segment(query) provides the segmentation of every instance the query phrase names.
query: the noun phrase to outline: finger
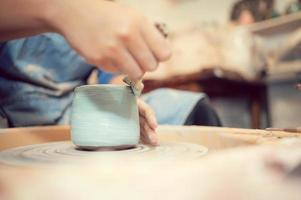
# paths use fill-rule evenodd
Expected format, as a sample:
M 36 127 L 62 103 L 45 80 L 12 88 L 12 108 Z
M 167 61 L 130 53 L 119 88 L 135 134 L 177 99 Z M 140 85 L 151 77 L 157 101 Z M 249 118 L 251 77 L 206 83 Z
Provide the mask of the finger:
M 140 99 L 137 99 L 138 108 L 139 112 L 139 114 L 145 118 L 150 127 L 154 130 L 157 128 L 158 124 L 155 116 L 155 112 L 153 110 L 150 106 Z
M 150 143 L 150 139 L 149 139 L 147 134 L 145 134 L 146 131 L 144 126 L 145 122 L 145 119 L 142 117 L 141 116 L 139 120 L 140 126 L 140 142 L 144 144 L 148 144 Z
M 115 50 L 114 57 L 114 62 L 117 66 L 118 69 L 122 72 L 128 75 L 131 80 L 136 80 L 141 79 L 144 73 L 144 71 L 140 68 L 138 64 L 126 48 L 122 47 L 120 48 Z
M 152 23 L 145 23 L 141 26 L 143 27 L 141 31 L 143 37 L 148 46 L 151 50 L 155 56 L 158 62 L 163 61 L 164 61 L 170 58 L 171 54 L 170 45 L 168 41 L 164 37 L 157 29 Z
M 158 143 L 158 138 L 156 132 L 149 127 L 148 123 L 147 123 L 145 118 L 141 117 L 140 120 L 141 134 L 141 138 L 142 142 L 146 143 L 147 144 L 154 145 L 154 146 L 158 145 L 159 141 Z
M 157 68 L 158 64 L 158 63 L 155 57 L 152 53 L 152 52 L 149 48 L 140 34 L 137 34 L 137 36 L 128 38 L 126 42 L 127 46 L 129 51 L 141 68 L 145 71 L 153 71 Z
M 97 67 L 105 71 L 110 72 L 117 72 L 118 70 L 117 66 L 116 68 L 117 65 L 115 64 L 110 60 L 106 60 L 102 61 L 100 66 Z

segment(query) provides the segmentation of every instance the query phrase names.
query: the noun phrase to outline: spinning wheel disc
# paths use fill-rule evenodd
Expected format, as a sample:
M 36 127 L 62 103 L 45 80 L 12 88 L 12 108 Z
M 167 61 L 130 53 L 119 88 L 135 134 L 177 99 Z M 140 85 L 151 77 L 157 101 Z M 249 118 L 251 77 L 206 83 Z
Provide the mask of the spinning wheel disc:
M 103 161 L 109 162 L 115 159 L 122 159 L 126 158 L 135 159 L 135 161 L 153 161 L 161 163 L 165 162 L 178 161 L 176 160 L 185 161 L 194 160 L 199 158 L 206 154 L 208 150 L 204 147 L 199 145 L 186 143 L 164 143 L 157 147 L 152 147 L 140 144 L 136 147 L 132 149 L 121 150 L 117 151 L 85 151 L 77 149 L 72 143 L 66 141 L 64 142 L 47 143 L 43 144 L 33 145 L 10 149 L 0 152 L 0 163 L 10 165 L 24 166 L 28 165 L 63 164 L 82 164 L 84 160 L 87 161 L 92 161 L 95 163 L 103 163 Z

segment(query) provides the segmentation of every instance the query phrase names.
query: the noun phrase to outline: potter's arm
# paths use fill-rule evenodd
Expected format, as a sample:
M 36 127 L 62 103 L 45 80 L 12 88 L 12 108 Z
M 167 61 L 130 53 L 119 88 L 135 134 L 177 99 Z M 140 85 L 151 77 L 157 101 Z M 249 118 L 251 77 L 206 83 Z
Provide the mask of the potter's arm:
M 53 6 L 49 4 L 53 1 L 41 0 L 1 0 L 0 13 L 0 41 L 6 40 L 38 34 L 43 32 L 47 32 L 54 31 L 53 28 L 50 24 L 49 18 L 51 14 Z
M 168 59 L 171 53 L 167 40 L 162 36 L 149 20 L 140 13 L 133 9 L 117 3 L 101 0 L 5 0 L 1 0 L 0 13 L 0 40 L 5 40 L 37 34 L 44 32 L 56 32 L 64 36 L 69 43 L 79 54 L 85 58 L 88 63 L 102 68 L 108 70 L 119 71 L 128 75 L 133 81 L 141 78 L 146 71 L 152 71 L 156 69 L 159 62 Z

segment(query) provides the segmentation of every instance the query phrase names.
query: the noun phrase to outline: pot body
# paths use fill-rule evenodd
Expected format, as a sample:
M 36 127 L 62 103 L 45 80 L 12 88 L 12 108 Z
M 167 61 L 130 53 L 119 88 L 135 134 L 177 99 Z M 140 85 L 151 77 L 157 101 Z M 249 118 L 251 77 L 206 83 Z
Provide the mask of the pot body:
M 86 149 L 91 149 L 105 147 L 121 147 L 134 146 L 138 144 L 140 134 L 139 117 L 136 99 L 129 86 L 120 86 L 107 84 L 109 85 L 91 85 L 81 86 L 75 89 L 75 92 L 72 106 L 71 121 L 71 140 L 78 147 Z

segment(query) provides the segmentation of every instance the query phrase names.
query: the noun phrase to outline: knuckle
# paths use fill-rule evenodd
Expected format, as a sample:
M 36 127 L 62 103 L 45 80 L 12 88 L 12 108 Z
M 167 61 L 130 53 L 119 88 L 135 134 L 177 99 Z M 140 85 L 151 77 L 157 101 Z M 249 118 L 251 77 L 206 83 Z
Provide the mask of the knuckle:
M 148 51 L 144 52 L 138 52 L 140 53 L 136 56 L 138 57 L 137 62 L 142 66 L 140 67 L 146 71 L 155 71 L 157 69 L 158 65 L 158 63 L 155 57 L 156 56 L 151 53 L 152 52 L 147 52 Z
M 113 57 L 119 50 L 119 45 L 116 43 L 111 43 L 113 44 L 109 44 L 106 49 L 106 55 L 109 57 Z
M 122 28 L 124 29 L 118 33 L 118 38 L 122 41 L 130 41 L 132 40 L 132 36 L 134 32 L 132 27 L 128 26 L 126 28 Z
M 130 34 L 126 32 L 123 32 L 119 34 L 119 39 L 123 41 L 128 41 L 132 38 L 130 38 Z
M 145 123 L 144 122 L 143 127 L 146 131 L 148 129 L 148 125 L 149 124 Z
M 140 70 L 137 70 L 133 71 L 128 74 L 132 80 L 138 80 L 142 78 L 144 73 Z
M 158 59 L 161 61 L 165 61 L 169 59 L 172 55 L 172 53 L 170 49 L 166 48 L 163 48 L 165 49 L 161 51 L 158 55 Z
M 158 65 L 159 64 L 155 61 L 152 61 L 148 62 L 146 66 L 147 66 L 147 70 L 153 72 L 151 71 L 155 71 L 157 69 Z
M 108 46 L 103 50 L 103 51 L 101 55 L 102 55 L 102 59 L 104 60 L 108 60 L 112 62 L 110 63 L 115 63 L 112 61 L 116 61 L 117 57 L 118 59 L 120 49 L 119 48 L 118 46 L 112 46 L 114 45 L 110 46 L 112 45 Z
M 144 73 L 142 71 L 138 71 L 136 74 L 136 80 L 141 79 L 142 78 Z

